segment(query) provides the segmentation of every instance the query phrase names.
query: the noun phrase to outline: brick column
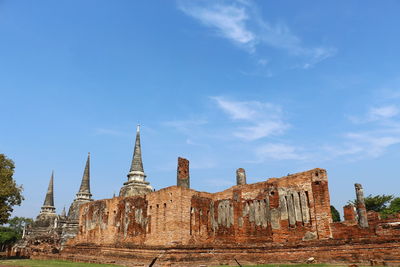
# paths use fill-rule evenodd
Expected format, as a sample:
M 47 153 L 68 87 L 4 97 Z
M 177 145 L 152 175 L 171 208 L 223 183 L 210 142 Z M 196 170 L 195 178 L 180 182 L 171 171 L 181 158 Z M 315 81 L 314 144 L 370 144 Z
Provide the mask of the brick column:
M 356 183 L 355 185 L 356 197 L 356 205 L 358 217 L 358 222 L 359 226 L 363 228 L 367 228 L 369 226 L 368 223 L 366 208 L 365 204 L 364 195 L 363 189 L 361 184 Z
M 237 185 L 245 185 L 246 183 L 246 174 L 244 169 L 242 168 L 240 168 L 236 170 L 236 175 Z
M 177 177 L 177 186 L 180 186 L 186 188 L 190 188 L 190 183 L 189 166 L 189 162 L 188 160 L 184 158 L 178 157 Z
M 328 186 L 328 180 L 326 171 L 322 169 L 316 169 L 312 174 L 312 191 L 314 202 L 314 207 L 316 223 L 316 227 L 319 239 L 325 239 L 332 238 L 332 233 L 330 225 L 332 221 L 330 206 L 330 200 Z
M 344 216 L 344 220 L 347 222 L 356 222 L 356 218 L 355 207 L 352 205 L 350 204 L 343 207 Z

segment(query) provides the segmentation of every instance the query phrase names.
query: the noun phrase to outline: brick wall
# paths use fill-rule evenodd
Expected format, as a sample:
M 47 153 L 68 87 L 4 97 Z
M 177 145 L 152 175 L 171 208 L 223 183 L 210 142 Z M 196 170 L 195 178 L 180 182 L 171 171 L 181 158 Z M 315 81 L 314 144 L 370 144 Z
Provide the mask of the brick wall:
M 80 211 L 80 231 L 76 238 L 69 241 L 59 257 L 71 260 L 107 262 L 125 264 L 148 264 L 157 257 L 157 266 L 186 266 L 190 263 L 209 264 L 235 264 L 234 258 L 244 264 L 279 263 L 303 262 L 310 257 L 314 257 L 319 262 L 339 263 L 343 262 L 393 264 L 400 264 L 400 218 L 381 220 L 374 214 L 370 214 L 368 227 L 362 227 L 357 223 L 354 207 L 345 207 L 345 222 L 332 223 L 327 174 L 322 168 L 308 171 L 279 178 L 272 178 L 258 183 L 237 185 L 217 193 L 200 192 L 181 186 L 173 186 L 139 197 L 119 197 L 92 202 L 82 205 Z
M 82 205 L 80 212 L 80 233 L 71 243 L 84 243 L 106 244 L 125 243 L 168 246 L 173 245 L 230 243 L 248 243 L 281 242 L 330 238 L 332 235 L 330 226 L 331 218 L 326 171 L 320 168 L 309 171 L 291 175 L 281 178 L 273 178 L 266 181 L 247 185 L 238 185 L 221 192 L 215 193 L 198 192 L 184 187 L 173 186 L 139 197 L 118 197 L 111 199 L 100 200 Z

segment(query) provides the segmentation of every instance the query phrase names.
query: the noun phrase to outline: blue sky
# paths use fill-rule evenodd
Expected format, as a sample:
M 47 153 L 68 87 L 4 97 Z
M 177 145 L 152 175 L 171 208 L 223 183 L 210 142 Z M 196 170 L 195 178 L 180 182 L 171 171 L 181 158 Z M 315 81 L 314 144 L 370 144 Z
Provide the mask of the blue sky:
M 0 151 L 16 162 L 15 180 L 24 186 L 25 202 L 15 209 L 14 215 L 33 217 L 37 215 L 44 198 L 51 172 L 55 170 L 55 201 L 58 212 L 69 206 L 79 187 L 87 153 L 91 152 L 91 183 L 94 199 L 108 198 L 119 191 L 126 178 L 132 156 L 136 124 L 141 123 L 142 151 L 145 171 L 151 184 L 157 189 L 176 184 L 176 158 L 181 155 L 191 161 L 191 185 L 195 190 L 216 192 L 235 184 L 235 168 L 244 167 L 250 183 L 318 167 L 328 169 L 331 202 L 339 209 L 354 197 L 354 182 L 362 183 L 367 194 L 398 194 L 400 150 L 400 68 L 399 53 L 400 41 L 398 12 L 400 5 L 398 1 L 177 1 L 20 1 L 2 0 L 0 5 Z

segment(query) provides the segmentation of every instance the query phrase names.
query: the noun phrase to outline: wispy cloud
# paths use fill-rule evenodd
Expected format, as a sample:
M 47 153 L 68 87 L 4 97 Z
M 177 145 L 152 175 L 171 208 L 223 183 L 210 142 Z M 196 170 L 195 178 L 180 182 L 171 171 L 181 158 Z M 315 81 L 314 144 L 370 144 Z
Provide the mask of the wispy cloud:
M 285 113 L 281 106 L 273 103 L 250 100 L 237 100 L 224 96 L 214 96 L 209 98 L 215 105 L 217 112 L 221 112 L 226 115 L 227 120 L 222 118 L 221 125 L 221 117 L 215 120 L 216 114 L 202 119 L 169 121 L 164 124 L 186 134 L 186 144 L 200 146 L 208 144 L 207 149 L 212 149 L 211 142 L 230 142 L 237 139 L 246 141 L 246 144 L 240 142 L 235 145 L 249 153 L 249 162 L 256 163 L 265 162 L 269 160 L 288 160 L 312 163 L 328 161 L 339 159 L 351 161 L 369 158 L 376 158 L 382 156 L 390 147 L 400 144 L 400 110 L 397 105 L 392 104 L 372 106 L 363 114 L 351 118 L 352 125 L 341 133 L 334 133 L 326 138 L 322 139 L 317 138 L 310 143 L 306 143 L 298 139 L 295 144 L 287 132 L 291 129 L 291 125 L 285 117 Z M 284 142 L 281 138 L 284 134 L 286 137 Z
M 255 40 L 255 35 L 246 26 L 246 22 L 249 18 L 247 11 L 242 5 L 242 7 L 235 5 L 226 5 L 218 3 L 200 5 L 192 1 L 180 1 L 179 7 L 185 14 L 189 15 L 198 20 L 205 25 L 216 29 L 218 34 L 238 44 L 246 45 L 252 52 Z
M 375 108 L 371 108 L 369 112 L 369 118 L 372 120 L 386 119 L 391 118 L 399 114 L 399 108 L 393 105 L 387 105 L 389 106 L 384 106 Z
M 324 161 L 332 160 L 340 158 L 346 160 L 353 161 L 368 158 L 377 158 L 381 156 L 392 146 L 400 144 L 400 122 L 396 120 L 396 116 L 399 115 L 400 111 L 396 105 L 385 105 L 377 107 L 371 107 L 364 115 L 356 117 L 351 117 L 351 121 L 356 125 L 362 123 L 364 130 L 350 131 L 341 134 L 341 138 L 334 140 L 329 143 L 321 144 L 318 146 L 296 146 L 278 143 L 267 143 L 254 149 L 258 162 L 263 162 L 269 159 L 283 160 Z
M 280 106 L 269 103 L 264 103 L 257 101 L 237 101 L 229 100 L 223 97 L 211 97 L 217 103 L 218 107 L 226 113 L 232 120 L 244 123 L 246 125 L 239 126 L 233 134 L 235 136 L 245 140 L 251 141 L 266 137 L 273 135 L 279 135 L 289 128 L 289 124 L 283 121 L 283 113 Z
M 400 143 L 400 122 L 395 118 L 400 112 L 399 108 L 395 105 L 383 105 L 385 106 L 372 107 L 362 116 L 353 116 L 349 117 L 352 122 L 356 124 L 362 124 L 367 129 L 356 131 L 349 131 L 343 135 L 344 139 L 344 143 L 333 148 L 334 147 L 328 147 L 328 151 L 332 152 L 334 156 L 353 156 L 357 159 L 367 157 L 371 157 L 375 158 L 380 156 L 390 147 Z
M 186 1 L 180 0 L 178 4 L 179 9 L 187 15 L 192 17 L 204 25 L 215 30 L 218 35 L 244 48 L 251 53 L 256 52 L 258 46 L 265 46 L 286 51 L 290 55 L 304 58 L 304 62 L 300 67 L 306 69 L 310 68 L 316 64 L 332 56 L 336 53 L 336 49 L 332 47 L 325 47 L 321 46 L 315 47 L 308 47 L 304 45 L 300 37 L 293 33 L 287 25 L 281 22 L 274 24 L 264 19 L 261 14 L 256 4 L 252 1 L 235 0 L 219 1 Z M 264 57 L 261 62 L 266 62 Z M 256 63 L 260 63 L 259 59 Z
M 376 157 L 381 156 L 386 149 L 391 146 L 400 143 L 400 137 L 399 133 L 395 134 L 395 135 L 387 133 L 385 131 L 374 133 L 367 132 L 349 133 L 345 136 L 350 140 L 353 141 L 355 145 L 354 147 L 359 149 L 354 151 L 357 153 L 361 153 L 360 156 L 366 155 L 370 157 Z
M 399 115 L 400 111 L 398 107 L 394 105 L 384 105 L 386 106 L 375 107 L 371 107 L 367 113 L 363 116 L 350 116 L 349 118 L 352 122 L 357 123 L 367 123 L 377 121 L 383 122 L 391 119 Z
M 256 154 L 258 158 L 260 161 L 264 161 L 268 159 L 285 160 L 304 160 L 308 158 L 308 156 L 302 151 L 298 148 L 294 146 L 284 144 L 276 143 L 268 143 L 256 148 Z

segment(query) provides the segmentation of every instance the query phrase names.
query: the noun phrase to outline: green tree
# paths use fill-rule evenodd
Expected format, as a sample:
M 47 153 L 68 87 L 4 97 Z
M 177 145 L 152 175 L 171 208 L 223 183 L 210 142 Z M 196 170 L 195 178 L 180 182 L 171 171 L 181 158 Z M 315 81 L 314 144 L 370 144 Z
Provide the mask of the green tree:
M 366 197 L 365 198 L 366 211 L 374 211 L 379 212 L 382 217 L 383 218 L 387 218 L 396 214 L 400 212 L 400 197 L 396 197 L 396 198 L 392 195 L 388 195 L 382 194 L 384 195 L 378 195 L 374 196 L 370 195 Z M 349 201 L 350 204 L 356 205 L 358 201 L 354 200 L 353 201 Z
M 382 194 L 384 195 L 378 195 L 374 196 L 370 195 L 369 196 L 365 198 L 365 203 L 367 211 L 373 210 L 372 211 L 380 212 L 384 210 L 394 197 L 395 196 L 390 195 L 386 195 Z
M 0 251 L 4 251 L 5 249 L 13 244 L 19 239 L 21 238 L 21 235 L 9 227 L 6 227 L 0 226 Z
M 22 192 L 22 186 L 18 186 L 13 178 L 14 170 L 15 166 L 13 161 L 7 158 L 4 154 L 0 154 L 0 224 L 8 223 L 7 222 L 13 210 L 13 206 L 20 205 L 23 199 Z
M 389 203 L 394 199 L 394 195 L 388 195 L 382 194 L 384 195 L 377 195 L 375 196 L 369 195 L 365 198 L 365 202 L 366 210 L 368 211 L 372 211 L 381 212 L 386 209 Z M 349 201 L 350 204 L 357 205 L 357 200 L 352 200 L 354 201 Z
M 392 215 L 396 214 L 400 212 L 400 197 L 396 197 L 398 198 L 394 198 L 390 203 L 390 205 L 381 212 L 382 217 L 385 218 L 390 217 Z
M 24 233 L 23 232 L 24 227 L 29 225 L 29 224 L 33 223 L 33 219 L 29 218 L 21 217 L 13 217 L 11 220 L 10 218 L 8 222 L 9 228 L 10 228 L 20 234 Z
M 335 207 L 331 205 L 330 207 L 331 211 L 331 215 L 332 215 L 333 222 L 340 222 L 340 215 L 338 211 Z

